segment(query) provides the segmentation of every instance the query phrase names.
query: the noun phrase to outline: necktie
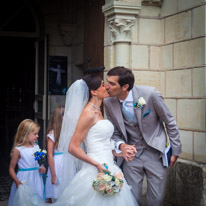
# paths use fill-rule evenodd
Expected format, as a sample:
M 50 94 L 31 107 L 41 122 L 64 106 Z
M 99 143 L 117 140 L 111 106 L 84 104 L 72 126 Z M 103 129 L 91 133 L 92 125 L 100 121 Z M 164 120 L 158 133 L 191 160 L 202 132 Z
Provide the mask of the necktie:
M 134 117 L 132 113 L 131 113 L 126 105 L 126 101 L 125 100 L 122 104 L 122 111 L 126 117 L 128 117 L 133 123 L 134 121 Z

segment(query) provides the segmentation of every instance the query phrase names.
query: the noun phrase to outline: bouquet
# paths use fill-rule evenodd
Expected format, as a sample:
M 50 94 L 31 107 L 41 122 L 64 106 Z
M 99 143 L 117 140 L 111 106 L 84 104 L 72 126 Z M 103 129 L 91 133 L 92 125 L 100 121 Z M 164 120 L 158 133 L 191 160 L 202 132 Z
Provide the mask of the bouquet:
M 44 164 L 46 163 L 46 158 L 47 152 L 48 151 L 39 149 L 37 150 L 33 153 L 33 154 L 35 158 L 36 162 L 37 160 L 40 167 Z
M 99 192 L 104 196 L 111 196 L 121 191 L 121 190 L 123 186 L 123 175 L 121 171 L 116 172 L 118 173 L 113 174 L 109 171 L 102 173 L 98 173 L 97 177 L 93 180 L 93 185 L 92 185 L 95 191 Z M 103 167 L 104 165 L 107 170 L 108 168 L 107 163 L 106 165 L 104 162 Z

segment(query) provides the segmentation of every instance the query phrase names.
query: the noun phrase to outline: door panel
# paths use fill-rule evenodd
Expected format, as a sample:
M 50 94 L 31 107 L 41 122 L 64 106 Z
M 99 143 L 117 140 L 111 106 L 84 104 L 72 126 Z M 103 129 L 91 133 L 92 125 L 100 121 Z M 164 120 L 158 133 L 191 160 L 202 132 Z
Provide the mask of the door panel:
M 48 57 L 47 53 L 48 49 L 47 50 L 48 45 L 47 40 L 48 42 L 48 38 L 46 35 L 44 38 L 37 41 L 36 44 L 36 59 L 35 80 L 35 102 L 34 106 L 35 112 L 35 119 L 39 124 L 41 128 L 39 133 L 39 137 L 38 141 L 41 148 L 43 148 L 44 144 L 44 137 L 47 126 L 48 114 L 48 90 L 47 86 L 48 80 L 47 75 L 48 77 Z
M 84 68 L 86 69 L 89 67 L 100 67 L 104 65 L 104 60 L 103 56 L 104 52 L 104 16 L 102 12 L 102 7 L 104 4 L 104 0 L 93 1 L 89 0 L 90 1 L 85 1 L 85 38 L 84 45 L 85 43 L 84 52 L 84 61 L 85 63 Z M 99 73 L 102 78 L 103 74 L 104 73 L 100 72 Z M 87 62 L 90 57 L 90 64 L 89 62 L 87 66 Z

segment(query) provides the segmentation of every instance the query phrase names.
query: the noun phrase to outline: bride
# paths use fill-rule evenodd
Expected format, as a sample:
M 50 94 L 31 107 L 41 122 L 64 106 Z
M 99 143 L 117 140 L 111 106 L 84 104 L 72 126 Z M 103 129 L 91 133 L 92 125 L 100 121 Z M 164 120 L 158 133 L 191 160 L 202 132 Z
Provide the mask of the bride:
M 137 204 L 130 187 L 124 178 L 120 168 L 114 163 L 113 154 L 118 155 L 114 152 L 112 152 L 110 140 L 115 128 L 110 121 L 103 118 L 100 108 L 103 99 L 109 96 L 102 80 L 99 76 L 89 74 L 83 78 L 73 83 L 67 92 L 64 116 L 58 148 L 58 150 L 63 152 L 63 165 L 62 176 L 57 178 L 60 183 L 60 195 L 56 202 L 50 205 L 63 206 L 112 206 L 116 205 L 121 206 L 137 206 Z M 15 205 L 20 206 L 36 205 L 41 206 L 47 205 L 35 192 L 31 190 L 25 182 L 25 184 L 20 185 L 15 197 Z M 104 189 L 104 184 L 102 188 L 92 183 L 97 176 L 101 179 L 105 173 L 110 175 L 110 171 L 112 175 L 118 174 L 120 178 L 123 178 L 123 186 L 115 188 L 115 194 L 107 192 L 109 195 L 105 196 L 98 191 Z
M 115 128 L 110 121 L 103 118 L 100 108 L 103 99 L 109 96 L 102 80 L 99 76 L 90 74 L 72 84 L 67 93 L 64 118 L 60 137 L 59 148 L 72 154 L 70 158 L 70 162 L 66 163 L 64 161 L 64 175 L 62 182 L 66 179 L 69 179 L 62 191 L 64 190 L 56 202 L 51 205 L 66 206 L 91 206 L 95 205 L 102 206 L 111 206 L 115 205 L 122 206 L 133 206 L 137 205 L 136 201 L 131 191 L 131 189 L 123 177 L 124 182 L 121 191 L 120 191 L 113 195 L 104 196 L 99 192 L 94 190 L 92 184 L 96 176 L 100 173 L 110 172 L 113 174 L 122 170 L 114 163 L 110 140 Z M 74 177 L 74 168 L 77 164 L 80 169 Z M 84 143 L 86 150 L 82 147 L 82 143 Z M 105 163 L 107 164 L 106 168 L 102 165 Z M 81 159 L 81 163 L 77 161 Z

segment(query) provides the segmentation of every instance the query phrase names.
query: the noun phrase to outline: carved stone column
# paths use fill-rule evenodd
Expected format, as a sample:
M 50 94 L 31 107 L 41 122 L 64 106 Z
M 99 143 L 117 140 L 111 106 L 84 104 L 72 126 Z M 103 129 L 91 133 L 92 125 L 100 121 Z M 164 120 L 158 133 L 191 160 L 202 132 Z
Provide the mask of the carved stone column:
M 132 2 L 116 1 L 110 0 L 112 1 L 106 1 L 106 3 L 103 7 L 103 11 L 106 17 L 105 26 L 109 28 L 109 29 L 105 30 L 110 32 L 110 44 L 114 45 L 114 66 L 122 66 L 129 67 L 130 65 L 130 44 L 132 40 L 132 28 L 135 24 L 136 16 L 141 8 L 141 0 L 137 2 Z

